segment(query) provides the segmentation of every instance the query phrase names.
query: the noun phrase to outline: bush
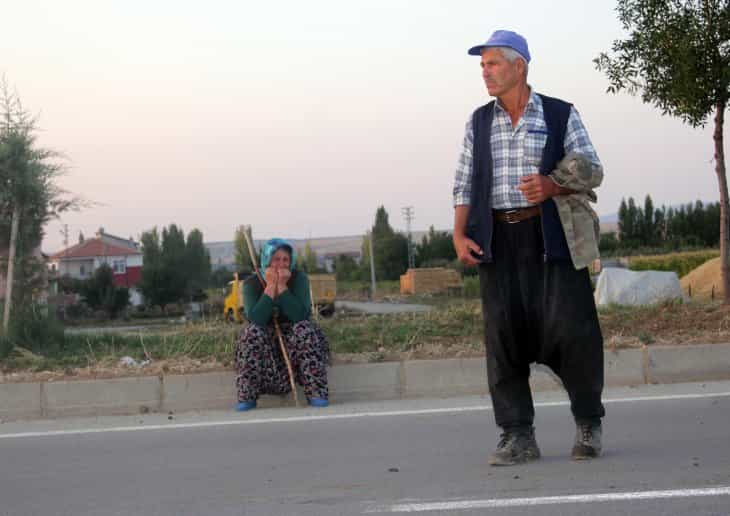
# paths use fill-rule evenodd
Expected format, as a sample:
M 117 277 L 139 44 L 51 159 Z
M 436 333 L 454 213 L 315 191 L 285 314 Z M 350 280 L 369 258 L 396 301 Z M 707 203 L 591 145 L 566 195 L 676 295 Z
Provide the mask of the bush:
M 419 265 L 419 268 L 428 268 L 445 267 L 449 267 L 453 260 L 442 258 L 433 258 L 435 259 L 430 259 L 423 262 Z
M 599 243 L 599 250 L 602 255 L 607 255 L 615 252 L 619 249 L 621 244 L 617 238 L 617 233 L 609 232 L 607 233 L 601 233 Z
M 14 347 L 12 341 L 9 336 L 0 335 L 0 360 L 5 359 L 10 353 Z
M 478 267 L 474 266 L 466 266 L 457 259 L 449 263 L 448 267 L 455 270 L 460 273 L 463 277 L 474 276 L 478 276 Z
M 479 278 L 475 276 L 468 276 L 463 278 L 464 284 L 464 297 L 469 298 L 480 298 L 480 289 Z
M 163 306 L 163 311 L 165 316 L 180 316 L 184 315 L 185 310 L 184 306 L 180 303 L 170 303 Z
M 218 296 L 219 297 L 211 298 L 209 297 L 203 305 L 203 314 L 208 317 L 221 318 L 223 317 L 224 305 L 224 301 L 222 297 Z
M 65 306 L 63 311 L 65 318 L 72 319 L 79 319 L 87 317 L 90 315 L 90 311 L 88 307 L 83 303 L 76 303 Z
M 85 301 L 93 310 L 97 311 L 102 310 L 107 312 L 108 316 L 113 318 L 120 312 L 126 308 L 129 302 L 129 289 L 115 286 L 113 280 L 113 272 L 109 266 L 104 264 L 95 271 L 93 277 L 86 281 L 82 285 L 82 295 Z
M 109 320 L 110 317 L 108 312 L 105 310 L 94 310 L 93 315 L 93 319 L 98 322 L 103 322 Z
M 707 261 L 720 255 L 718 250 L 706 250 L 704 251 L 675 253 L 652 256 L 641 256 L 631 257 L 629 261 L 629 268 L 632 270 L 674 271 L 680 278 Z
M 163 310 L 161 306 L 159 305 L 151 305 L 147 311 L 148 316 L 154 318 L 158 318 L 163 316 Z
M 17 307 L 12 311 L 7 338 L 9 342 L 2 343 L 4 347 L 10 346 L 23 347 L 35 353 L 56 352 L 64 346 L 65 340 L 63 326 L 53 317 L 48 315 L 47 307 L 36 304 L 30 304 Z

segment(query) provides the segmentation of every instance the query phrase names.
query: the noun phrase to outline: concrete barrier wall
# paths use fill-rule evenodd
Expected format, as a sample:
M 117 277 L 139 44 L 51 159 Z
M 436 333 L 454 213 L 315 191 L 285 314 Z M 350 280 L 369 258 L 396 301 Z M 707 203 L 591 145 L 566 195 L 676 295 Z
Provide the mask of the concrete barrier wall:
M 41 402 L 41 391 L 44 384 L 36 383 L 12 383 L 8 384 L 0 384 L 0 419 L 4 420 L 19 419 L 30 419 L 42 417 Z
M 728 379 L 730 375 L 730 354 L 726 345 L 707 344 L 709 345 L 690 345 L 681 347 L 663 348 L 650 348 L 647 366 L 647 383 L 673 383 L 687 381 L 707 381 Z
M 647 383 L 645 372 L 649 348 L 642 349 L 627 349 L 618 351 L 604 350 L 604 377 L 606 386 L 625 386 L 638 385 Z M 727 350 L 730 352 L 730 345 Z
M 98 380 L 62 381 L 46 382 L 42 384 L 41 397 L 41 406 L 44 417 L 74 416 L 121 415 L 139 413 L 143 411 L 160 411 L 162 397 L 161 382 L 160 377 L 133 377 L 125 378 Z
M 236 402 L 235 377 L 233 371 L 197 374 L 33 383 L 0 383 L 0 421 L 49 417 L 119 415 L 164 411 L 175 412 L 232 408 Z M 482 358 L 421 360 L 367 364 L 349 364 L 334 366 L 329 371 L 330 397 L 334 404 L 363 400 L 381 400 L 423 397 L 444 397 L 473 394 L 487 395 L 486 360 Z M 686 346 L 631 349 L 605 352 L 605 382 L 607 386 L 626 386 L 650 383 L 672 383 L 693 381 L 730 380 L 730 343 Z M 537 365 L 532 368 L 530 383 L 534 391 L 562 389 L 560 380 L 546 367 Z M 262 396 L 259 400 L 259 407 L 293 406 L 292 396 Z M 303 392 L 298 388 L 300 400 L 305 401 Z
M 374 364 L 347 364 L 332 367 L 328 373 L 330 396 L 333 402 L 339 403 L 343 402 L 376 399 L 397 399 L 402 397 L 403 389 L 402 371 L 403 363 L 399 362 L 385 362 Z

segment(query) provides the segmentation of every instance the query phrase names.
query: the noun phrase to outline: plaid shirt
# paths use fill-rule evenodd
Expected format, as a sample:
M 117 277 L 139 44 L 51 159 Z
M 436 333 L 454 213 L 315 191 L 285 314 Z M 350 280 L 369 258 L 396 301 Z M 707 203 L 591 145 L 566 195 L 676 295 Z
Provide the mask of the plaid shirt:
M 491 197 L 491 206 L 495 209 L 509 209 L 526 207 L 530 205 L 517 188 L 523 176 L 538 173 L 543 150 L 547 137 L 547 127 L 544 120 L 542 101 L 535 92 L 531 91 L 530 97 L 520 120 L 514 129 L 509 115 L 497 100 L 490 138 L 493 160 L 493 177 Z M 467 122 L 462 151 L 457 165 L 453 193 L 454 206 L 470 204 L 471 188 L 473 169 L 473 154 L 474 136 L 471 116 Z M 565 153 L 574 152 L 584 155 L 597 167 L 602 167 L 586 130 L 575 108 L 571 107 L 564 143 Z

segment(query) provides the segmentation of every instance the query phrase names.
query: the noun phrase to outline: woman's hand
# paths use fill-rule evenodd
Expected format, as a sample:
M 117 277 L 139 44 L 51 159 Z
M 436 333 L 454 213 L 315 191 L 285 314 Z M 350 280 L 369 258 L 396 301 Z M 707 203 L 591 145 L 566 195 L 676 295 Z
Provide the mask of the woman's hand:
M 279 269 L 278 272 L 277 291 L 279 295 L 288 289 L 287 283 L 291 277 L 291 271 L 288 269 Z
M 278 286 L 278 270 L 270 267 L 264 270 L 266 286 L 264 293 L 273 299 L 277 297 L 278 293 L 277 284 Z

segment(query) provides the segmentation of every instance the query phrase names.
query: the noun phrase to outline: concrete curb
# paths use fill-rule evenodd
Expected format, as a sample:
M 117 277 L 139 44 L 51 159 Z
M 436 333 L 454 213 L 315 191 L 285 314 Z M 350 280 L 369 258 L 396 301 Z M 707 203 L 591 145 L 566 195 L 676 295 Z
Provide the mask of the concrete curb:
M 0 421 L 59 417 L 119 415 L 153 412 L 176 412 L 232 408 L 235 403 L 234 373 L 230 371 L 184 375 L 146 376 L 113 379 L 0 384 Z M 331 399 L 333 403 L 367 400 L 382 400 L 424 397 L 445 397 L 474 394 L 487 395 L 486 364 L 485 358 L 463 358 L 461 359 L 421 360 L 367 364 L 350 364 L 334 366 L 329 371 Z M 694 381 L 730 380 L 730 343 L 668 347 L 648 347 L 605 352 L 605 382 L 607 386 L 627 386 L 656 383 L 672 383 Z M 534 391 L 561 389 L 561 382 L 547 367 L 533 366 L 530 382 Z M 292 406 L 291 396 L 261 396 L 259 407 Z

